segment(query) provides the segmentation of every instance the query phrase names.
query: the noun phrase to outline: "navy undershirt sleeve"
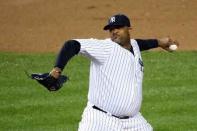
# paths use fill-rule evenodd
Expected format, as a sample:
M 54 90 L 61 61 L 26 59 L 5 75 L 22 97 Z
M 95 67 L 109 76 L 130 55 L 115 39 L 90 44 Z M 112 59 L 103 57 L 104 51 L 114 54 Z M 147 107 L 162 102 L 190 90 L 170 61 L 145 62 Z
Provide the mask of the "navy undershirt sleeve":
M 74 40 L 68 40 L 70 41 L 66 41 L 60 51 L 57 57 L 56 62 L 54 67 L 57 67 L 61 69 L 62 70 L 63 70 L 68 61 L 75 55 L 79 53 L 80 49 L 80 43 L 78 41 Z
M 140 51 L 146 50 L 154 48 L 157 48 L 158 47 L 158 43 L 157 39 L 149 39 L 145 40 L 139 39 L 135 39 L 137 42 L 140 49 Z

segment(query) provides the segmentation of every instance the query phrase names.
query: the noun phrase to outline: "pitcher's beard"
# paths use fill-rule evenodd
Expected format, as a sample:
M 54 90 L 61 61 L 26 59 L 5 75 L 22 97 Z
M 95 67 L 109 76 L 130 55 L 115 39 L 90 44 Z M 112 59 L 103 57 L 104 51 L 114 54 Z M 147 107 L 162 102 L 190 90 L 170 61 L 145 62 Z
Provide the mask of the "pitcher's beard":
M 119 44 L 121 44 L 121 41 L 119 37 L 117 36 L 111 38 L 112 40 L 113 41 Z

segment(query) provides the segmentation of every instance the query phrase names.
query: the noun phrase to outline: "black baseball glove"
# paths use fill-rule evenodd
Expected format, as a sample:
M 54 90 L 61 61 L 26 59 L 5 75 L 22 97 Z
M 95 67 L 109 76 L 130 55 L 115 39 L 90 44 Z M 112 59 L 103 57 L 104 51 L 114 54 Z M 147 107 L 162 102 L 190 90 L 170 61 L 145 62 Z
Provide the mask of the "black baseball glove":
M 55 91 L 59 90 L 62 86 L 68 79 L 68 77 L 64 75 L 59 75 L 61 76 L 57 79 L 52 76 L 48 73 L 33 73 L 32 75 L 31 73 L 31 78 L 37 81 L 38 82 L 50 91 Z

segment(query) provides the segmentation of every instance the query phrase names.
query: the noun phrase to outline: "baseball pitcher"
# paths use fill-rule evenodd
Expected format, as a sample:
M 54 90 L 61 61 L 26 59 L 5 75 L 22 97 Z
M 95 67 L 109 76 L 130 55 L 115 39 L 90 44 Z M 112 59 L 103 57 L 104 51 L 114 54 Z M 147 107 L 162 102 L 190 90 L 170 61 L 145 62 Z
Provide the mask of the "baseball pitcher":
M 168 51 L 173 51 L 169 47 L 172 45 L 178 46 L 178 42 L 169 38 L 155 39 L 131 39 L 130 33 L 132 30 L 132 26 L 128 17 L 123 14 L 117 14 L 109 18 L 107 25 L 103 29 L 110 32 L 109 33 L 110 38 L 104 39 L 103 40 L 91 38 L 92 39 L 75 39 L 66 41 L 58 54 L 55 65 L 51 72 L 47 74 L 32 74 L 32 78 L 36 80 L 50 91 L 57 91 L 67 79 L 67 77 L 62 75 L 61 74 L 67 63 L 72 57 L 78 54 L 85 56 L 91 60 L 89 79 L 88 101 L 83 113 L 82 118 L 79 124 L 78 131 L 152 131 L 153 129 L 151 126 L 140 113 L 140 109 L 142 100 L 142 86 L 144 67 L 141 55 L 141 51 L 150 49 L 160 47 Z

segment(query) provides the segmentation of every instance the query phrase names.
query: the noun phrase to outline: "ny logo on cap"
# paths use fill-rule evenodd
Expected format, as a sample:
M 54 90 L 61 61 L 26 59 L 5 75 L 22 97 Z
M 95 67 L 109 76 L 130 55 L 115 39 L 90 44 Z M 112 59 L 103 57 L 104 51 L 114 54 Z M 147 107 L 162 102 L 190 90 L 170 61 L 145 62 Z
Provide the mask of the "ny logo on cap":
M 111 17 L 110 19 L 110 23 L 114 23 L 115 21 L 115 17 Z

